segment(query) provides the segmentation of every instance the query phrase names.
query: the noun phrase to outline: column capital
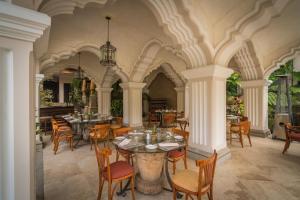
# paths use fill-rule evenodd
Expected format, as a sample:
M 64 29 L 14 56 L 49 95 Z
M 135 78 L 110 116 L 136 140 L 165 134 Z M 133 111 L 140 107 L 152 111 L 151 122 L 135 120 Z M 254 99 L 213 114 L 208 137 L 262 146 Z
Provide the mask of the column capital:
M 263 86 L 267 86 L 269 85 L 269 81 L 265 79 L 261 79 L 259 80 L 242 81 L 241 83 L 241 87 L 244 88 L 258 87 Z
M 112 88 L 96 88 L 96 91 L 101 92 L 110 92 L 114 89 Z
M 185 91 L 185 87 L 176 87 L 174 88 L 176 92 L 184 92 Z
M 35 74 L 35 80 L 38 85 L 44 78 L 45 77 L 44 74 Z
M 227 78 L 233 73 L 233 70 L 229 68 L 224 67 L 219 65 L 210 65 L 202 67 L 187 70 L 182 72 L 182 75 L 187 79 L 190 81 L 191 80 L 195 80 L 200 79 L 213 77 L 226 79 Z
M 0 1 L 0 21 L 5 23 L 1 23 L 0 30 L 0 35 L 3 36 L 16 39 L 33 42 L 37 39 L 42 35 L 44 30 L 51 25 L 51 18 L 45 14 L 21 7 L 12 4 L 7 2 Z
M 121 88 L 126 89 L 130 88 L 141 89 L 146 85 L 146 83 L 134 82 L 128 82 L 124 83 L 121 83 L 120 86 Z

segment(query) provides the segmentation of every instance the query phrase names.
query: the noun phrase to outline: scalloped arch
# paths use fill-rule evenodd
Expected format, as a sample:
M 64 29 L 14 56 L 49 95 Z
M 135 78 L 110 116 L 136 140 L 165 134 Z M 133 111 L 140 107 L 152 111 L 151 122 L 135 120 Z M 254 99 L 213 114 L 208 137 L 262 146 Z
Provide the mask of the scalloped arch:
M 78 52 L 85 51 L 89 52 L 95 55 L 99 58 L 100 58 L 100 56 L 99 47 L 93 44 L 87 44 L 83 43 L 85 44 L 79 44 L 74 47 L 70 47 L 70 48 L 64 50 L 57 53 L 53 53 L 49 55 L 42 57 L 40 61 L 40 67 L 41 71 L 53 66 L 60 61 L 63 60 L 67 59 L 77 54 Z M 126 73 L 122 71 L 122 70 L 119 66 L 115 66 L 111 69 L 122 79 L 123 82 L 127 82 L 129 79 Z

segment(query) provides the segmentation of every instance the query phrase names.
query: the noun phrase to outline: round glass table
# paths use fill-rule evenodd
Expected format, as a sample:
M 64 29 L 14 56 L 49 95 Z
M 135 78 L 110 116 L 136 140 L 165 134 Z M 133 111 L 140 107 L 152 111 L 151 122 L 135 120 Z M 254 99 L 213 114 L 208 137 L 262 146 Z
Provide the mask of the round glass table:
M 180 136 L 174 136 L 171 132 L 167 132 L 160 134 L 152 134 L 147 136 L 144 132 L 137 132 L 135 133 L 130 133 L 125 137 L 117 137 L 113 142 L 117 149 L 125 150 L 135 155 L 136 162 L 136 166 L 138 170 L 136 177 L 136 189 L 140 192 L 146 194 L 156 194 L 162 191 L 163 187 L 163 181 L 164 177 L 163 169 L 165 169 L 165 174 L 170 188 L 172 188 L 171 180 L 168 168 L 168 161 L 167 157 L 169 152 L 173 150 L 179 150 L 185 147 L 186 143 L 183 138 L 180 138 Z M 172 191 L 172 189 L 163 188 L 167 190 Z

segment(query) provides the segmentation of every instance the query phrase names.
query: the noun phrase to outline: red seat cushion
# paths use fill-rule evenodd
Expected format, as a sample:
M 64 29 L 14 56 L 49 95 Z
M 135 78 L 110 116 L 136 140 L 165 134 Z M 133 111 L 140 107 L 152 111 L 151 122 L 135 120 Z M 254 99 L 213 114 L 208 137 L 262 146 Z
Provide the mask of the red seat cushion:
M 184 151 L 174 150 L 172 151 L 170 151 L 168 155 L 169 155 L 170 158 L 176 158 L 180 157 L 184 155 Z
M 291 132 L 290 137 L 295 140 L 300 141 L 300 133 L 292 133 Z
M 130 174 L 134 171 L 132 166 L 127 163 L 129 162 L 123 161 L 118 161 L 111 164 L 110 165 L 111 177 L 112 179 L 116 179 L 124 177 Z M 103 175 L 106 180 L 107 178 L 107 168 L 105 168 L 103 172 Z

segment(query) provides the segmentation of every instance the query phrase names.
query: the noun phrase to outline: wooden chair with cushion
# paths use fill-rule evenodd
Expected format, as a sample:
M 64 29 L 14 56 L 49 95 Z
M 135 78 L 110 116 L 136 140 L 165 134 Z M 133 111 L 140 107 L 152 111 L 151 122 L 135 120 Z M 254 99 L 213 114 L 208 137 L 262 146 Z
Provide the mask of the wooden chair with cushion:
M 173 128 L 172 131 L 175 135 L 181 135 L 184 139 L 186 143 L 186 145 L 183 149 L 179 150 L 173 150 L 168 153 L 168 161 L 172 163 L 173 165 L 173 174 L 175 174 L 176 170 L 176 162 L 182 159 L 184 162 L 185 169 L 187 169 L 187 151 L 189 136 L 189 132 L 177 128 Z
M 125 161 L 118 161 L 110 164 L 109 157 L 112 153 L 112 152 L 109 148 L 105 148 L 101 149 L 95 143 L 95 149 L 98 166 L 99 178 L 99 185 L 98 198 L 96 199 L 100 200 L 104 183 L 105 183 L 106 180 L 108 183 L 108 200 L 112 200 L 117 184 L 119 184 L 121 188 L 122 186 L 122 181 L 128 179 L 130 179 L 131 189 L 132 195 L 132 199 L 135 199 L 134 186 L 134 170 L 132 166 L 130 165 Z M 113 184 L 114 182 L 114 186 L 113 188 Z
M 232 142 L 232 134 L 236 134 L 239 135 L 239 139 L 242 147 L 243 149 L 243 135 L 247 135 L 251 148 L 252 146 L 250 135 L 250 128 L 251 124 L 250 121 L 241 121 L 240 123 L 236 124 L 232 123 L 230 130 L 230 135 L 229 133 L 230 139 L 230 145 Z
M 213 155 L 209 158 L 206 160 L 196 160 L 196 164 L 199 168 L 198 172 L 190 170 L 183 170 L 178 172 L 174 175 L 172 180 L 173 184 L 173 200 L 176 200 L 176 195 L 177 191 L 185 193 L 186 197 L 185 199 L 192 198 L 193 200 L 192 196 L 196 196 L 198 200 L 201 200 L 201 196 L 205 194 L 207 194 L 209 200 L 213 200 L 213 184 L 217 155 L 216 151 L 214 151 Z
M 291 123 L 286 123 L 284 127 L 285 127 L 286 139 L 284 148 L 282 154 L 283 154 L 287 151 L 290 146 L 290 144 L 292 141 L 296 141 L 300 142 L 300 126 L 292 126 Z
M 109 134 L 110 124 L 102 124 L 98 125 L 95 125 L 93 129 L 92 127 L 90 130 L 90 135 L 89 133 L 90 139 L 90 145 L 91 145 L 90 149 L 92 150 L 93 141 L 96 145 L 100 139 L 104 141 L 104 145 L 105 147 L 105 142 L 108 142 L 108 138 Z
M 53 151 L 54 149 L 54 154 L 56 154 L 58 150 L 59 144 L 61 141 L 65 141 L 69 142 L 70 147 L 73 152 L 73 132 L 71 128 L 72 127 L 66 126 L 59 126 L 56 124 L 54 124 L 53 127 L 53 133 L 54 131 L 53 138 L 53 142 L 54 146 Z
M 120 156 L 120 155 L 126 159 L 126 161 L 132 165 L 133 165 L 133 154 L 128 151 L 118 148 L 118 146 L 116 146 L 116 161 L 118 161 Z M 114 138 L 116 137 L 128 135 L 128 132 L 133 130 L 131 129 L 133 128 L 127 127 L 123 127 L 118 129 L 113 130 L 113 134 Z

